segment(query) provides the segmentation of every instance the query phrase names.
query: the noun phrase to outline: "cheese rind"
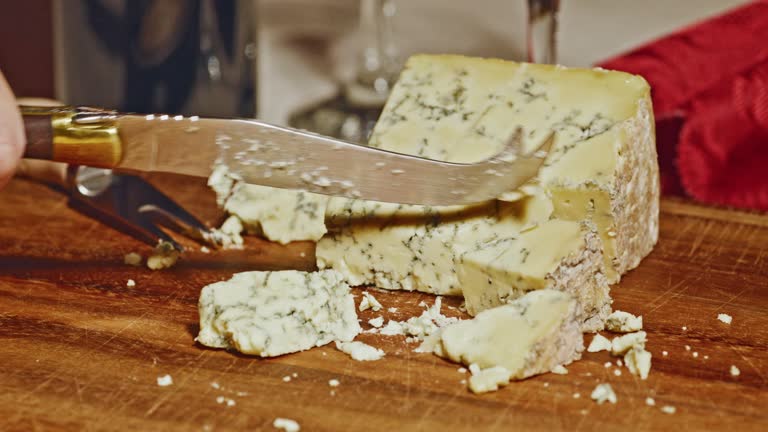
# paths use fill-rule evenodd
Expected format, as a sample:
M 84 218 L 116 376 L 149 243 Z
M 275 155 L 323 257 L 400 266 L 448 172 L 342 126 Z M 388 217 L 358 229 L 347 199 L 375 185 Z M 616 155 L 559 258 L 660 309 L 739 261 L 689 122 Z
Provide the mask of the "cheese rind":
M 486 243 L 478 243 L 474 249 L 462 255 L 457 267 L 467 310 L 472 315 L 508 302 L 534 290 L 550 288 L 568 292 L 576 299 L 578 306 L 577 318 L 583 331 L 596 331 L 602 329 L 604 320 L 610 311 L 609 287 L 603 272 L 603 265 L 599 237 L 586 226 L 575 222 L 558 220 L 549 220 L 514 237 L 502 237 Z
M 508 370 L 512 379 L 521 379 L 537 374 L 548 372 L 560 365 L 568 364 L 580 357 L 583 350 L 583 338 L 579 325 L 576 301 L 568 294 L 559 291 L 546 289 L 532 292 L 508 304 L 484 311 L 471 320 L 461 321 L 443 328 L 440 338 L 443 355 L 451 360 L 468 365 L 476 364 L 483 369 L 500 366 Z
M 200 330 L 197 341 L 206 346 L 221 348 L 233 348 L 243 353 L 270 357 L 304 350 L 336 341 L 351 341 L 361 331 L 355 310 L 354 300 L 347 285 L 340 274 L 331 270 L 318 272 L 282 271 L 261 271 L 237 273 L 230 280 L 212 284 L 203 288 L 199 302 Z

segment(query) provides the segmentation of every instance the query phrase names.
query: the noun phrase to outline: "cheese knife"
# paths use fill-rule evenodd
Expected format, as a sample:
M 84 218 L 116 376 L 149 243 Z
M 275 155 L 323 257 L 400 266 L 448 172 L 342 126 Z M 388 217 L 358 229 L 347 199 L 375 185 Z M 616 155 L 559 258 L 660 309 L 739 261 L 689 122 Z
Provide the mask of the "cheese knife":
M 114 169 L 117 173 L 164 172 L 208 178 L 214 165 L 225 165 L 234 176 L 248 183 L 286 189 L 302 190 L 320 194 L 394 203 L 429 205 L 450 205 L 469 204 L 493 199 L 520 186 L 536 175 L 555 138 L 551 134 L 534 152 L 521 154 L 521 130 L 512 133 L 504 149 L 492 158 L 473 164 L 443 162 L 352 143 L 299 130 L 282 127 L 251 119 L 221 119 L 149 114 L 140 115 L 90 108 L 21 106 L 28 141 L 24 158 L 52 160 L 71 164 Z

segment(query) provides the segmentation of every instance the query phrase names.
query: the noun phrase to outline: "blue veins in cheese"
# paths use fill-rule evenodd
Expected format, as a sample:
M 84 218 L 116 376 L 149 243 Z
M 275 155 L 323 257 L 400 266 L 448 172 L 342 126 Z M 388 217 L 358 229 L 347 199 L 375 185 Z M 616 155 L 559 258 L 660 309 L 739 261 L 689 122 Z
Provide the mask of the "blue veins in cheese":
M 615 282 L 650 252 L 658 237 L 659 183 L 649 86 L 641 77 L 603 70 L 577 69 L 457 56 L 418 55 L 409 59 L 371 136 L 370 146 L 453 162 L 475 162 L 497 153 L 515 127 L 524 128 L 524 147 L 530 150 L 555 130 L 555 144 L 538 176 L 526 186 L 496 201 L 468 206 L 427 207 L 410 206 L 315 196 L 301 198 L 317 205 L 293 224 L 276 225 L 270 235 L 263 225 L 269 218 L 254 210 L 251 218 L 240 217 L 248 225 L 259 225 L 265 236 L 278 241 L 317 239 L 317 267 L 337 270 L 351 286 L 368 284 L 387 289 L 416 290 L 441 295 L 465 295 L 472 314 L 510 301 L 530 289 L 553 288 L 571 292 L 576 285 L 587 282 L 589 288 L 577 301 L 584 310 L 580 317 L 584 330 L 601 329 L 609 301 L 606 284 Z M 251 189 L 219 174 L 217 193 L 227 209 L 235 214 L 256 198 L 262 200 L 259 206 L 284 209 L 298 204 L 298 192 Z M 477 245 L 494 245 L 504 261 L 504 269 L 479 250 Z M 555 234 L 570 224 L 568 240 L 562 243 Z M 491 283 L 476 284 L 481 274 L 492 274 Z M 524 248 L 526 240 L 538 236 L 543 240 Z M 537 256 L 542 257 L 540 266 L 530 265 Z M 287 221 L 288 213 L 275 219 Z
M 341 274 L 332 270 L 315 272 L 287 271 L 255 271 L 235 274 L 230 280 L 214 283 L 203 288 L 199 301 L 200 332 L 197 337 L 198 342 L 209 347 L 233 349 L 246 354 L 270 357 L 296 352 L 327 344 L 334 341 L 349 342 L 361 331 L 355 309 L 354 299 Z

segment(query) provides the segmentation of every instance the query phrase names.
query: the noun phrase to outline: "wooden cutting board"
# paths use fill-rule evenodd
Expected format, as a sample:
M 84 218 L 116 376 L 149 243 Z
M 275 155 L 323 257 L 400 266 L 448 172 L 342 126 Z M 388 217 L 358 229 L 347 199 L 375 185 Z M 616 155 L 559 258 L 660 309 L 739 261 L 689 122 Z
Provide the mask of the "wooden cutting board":
M 16 179 L 0 195 L 0 430 L 271 430 L 275 417 L 295 418 L 303 431 L 506 430 L 766 430 L 768 420 L 768 216 L 707 208 L 676 201 L 662 202 L 661 239 L 654 252 L 612 289 L 615 308 L 643 315 L 654 365 L 646 382 L 618 367 L 608 353 L 587 353 L 563 375 L 548 374 L 512 384 L 494 394 L 469 394 L 457 366 L 428 354 L 417 354 L 402 337 L 362 335 L 358 339 L 385 349 L 387 357 L 377 362 L 357 362 L 329 346 L 275 359 L 261 359 L 205 348 L 194 342 L 198 330 L 197 301 L 201 287 L 245 270 L 289 268 L 312 269 L 314 260 L 312 243 L 299 243 L 283 246 L 248 237 L 248 249 L 207 254 L 194 250 L 171 270 L 159 272 L 123 265 L 123 255 L 134 250 L 146 254 L 150 248 L 68 208 L 63 196 L 38 184 Z M 203 183 L 166 176 L 152 180 L 208 222 L 216 222 L 220 215 Z M 381 312 L 385 318 L 404 319 L 420 313 L 419 300 L 434 301 L 431 296 L 403 292 L 375 293 L 385 307 L 397 307 L 397 313 Z M 597 383 L 610 382 L 618 396 L 618 403 L 598 405 L 588 397 Z M 445 299 L 445 314 L 456 315 L 460 299 Z M 159 387 L 156 378 L 168 374 L 174 379 L 171 386 Z M 717 320 L 718 312 L 734 316 L 730 326 Z M 363 327 L 379 313 L 362 312 Z M 676 407 L 674 415 L 661 412 L 664 404 Z M 731 364 L 740 368 L 740 376 L 730 375 Z M 657 406 L 646 405 L 646 397 L 653 397 Z M 329 387 L 331 378 L 341 381 L 338 387 Z M 128 278 L 136 280 L 136 287 L 126 287 Z

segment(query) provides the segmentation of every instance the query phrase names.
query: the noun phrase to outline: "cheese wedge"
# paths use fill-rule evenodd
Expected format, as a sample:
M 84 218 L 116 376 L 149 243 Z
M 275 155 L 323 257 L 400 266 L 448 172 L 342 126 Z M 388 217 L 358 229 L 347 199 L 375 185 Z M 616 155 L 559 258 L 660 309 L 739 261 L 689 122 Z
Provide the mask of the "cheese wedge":
M 608 284 L 603 272 L 603 263 L 599 237 L 586 226 L 570 221 L 550 220 L 515 236 L 499 237 L 491 241 L 478 244 L 471 250 L 462 255 L 457 266 L 459 279 L 463 292 L 468 313 L 475 315 L 484 310 L 505 304 L 534 290 L 555 289 L 569 293 L 577 303 L 576 317 L 583 332 L 602 330 L 606 317 L 611 313 L 611 301 Z
M 532 292 L 505 305 L 482 312 L 471 320 L 465 320 L 445 327 L 440 335 L 441 350 L 434 351 L 451 360 L 468 365 L 476 364 L 482 369 L 500 366 L 506 369 L 512 379 L 521 379 L 553 370 L 556 366 L 568 364 L 580 358 L 584 348 L 583 339 L 578 318 L 576 301 L 568 294 L 560 291 L 544 289 Z
M 499 151 L 516 126 L 525 130 L 524 147 L 533 148 L 553 130 L 557 132 L 554 146 L 532 189 L 544 194 L 552 201 L 554 218 L 578 221 L 592 219 L 603 241 L 607 276 L 610 282 L 616 282 L 622 274 L 634 267 L 649 253 L 658 238 L 659 178 L 649 86 L 642 77 L 599 69 L 570 69 L 558 66 L 525 64 L 499 60 L 450 56 L 419 55 L 410 58 L 390 97 L 370 139 L 370 145 L 389 150 L 454 162 L 474 162 L 490 157 Z
M 530 184 L 503 197 L 504 201 L 469 206 L 434 207 L 397 205 L 315 196 L 317 212 L 291 226 L 281 225 L 269 234 L 263 227 L 266 217 L 252 211 L 245 224 L 261 225 L 266 237 L 282 241 L 316 239 L 318 267 L 337 269 L 351 285 L 373 284 L 382 288 L 416 290 L 438 294 L 459 294 L 468 288 L 459 281 L 457 260 L 475 245 L 506 237 L 514 237 L 551 219 L 580 223 L 586 219 L 594 225 L 602 244 L 605 278 L 612 284 L 650 252 L 658 237 L 659 184 L 649 87 L 641 77 L 598 69 L 574 69 L 459 56 L 418 55 L 410 58 L 384 109 L 369 144 L 384 149 L 455 162 L 475 162 L 496 154 L 516 127 L 524 128 L 524 147 L 531 150 L 553 130 L 556 140 L 541 172 Z M 279 220 L 290 219 L 286 198 L 281 190 L 278 194 L 260 196 L 265 207 L 282 208 Z M 553 240 L 535 246 L 569 258 L 576 249 Z M 223 186 L 218 196 L 225 202 L 249 202 L 237 197 L 244 189 Z M 230 211 L 244 213 L 241 206 L 229 205 Z M 510 274 L 528 271 L 511 267 Z M 575 271 L 566 277 L 581 278 Z M 324 221 L 317 213 L 325 211 Z

